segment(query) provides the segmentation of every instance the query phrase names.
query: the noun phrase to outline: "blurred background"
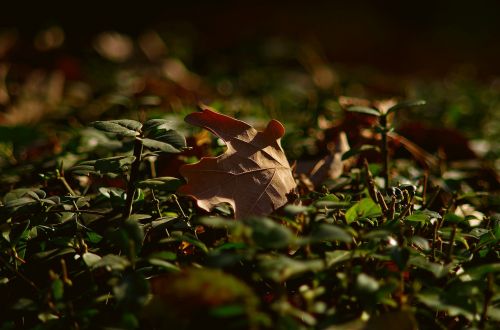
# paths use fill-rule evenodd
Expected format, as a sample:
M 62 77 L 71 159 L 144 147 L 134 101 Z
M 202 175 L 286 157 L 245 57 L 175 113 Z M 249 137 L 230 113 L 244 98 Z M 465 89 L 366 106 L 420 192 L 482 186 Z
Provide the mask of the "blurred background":
M 137 115 L 133 109 L 143 106 L 149 109 L 149 116 L 170 116 L 180 119 L 201 101 L 225 112 L 244 118 L 258 125 L 271 117 L 284 121 L 291 135 L 283 142 L 292 158 L 318 154 L 317 145 L 306 141 L 319 139 L 309 128 L 322 129 L 333 126 L 343 118 L 342 106 L 338 101 L 341 96 L 371 99 L 425 99 L 428 103 L 425 108 L 409 110 L 397 118 L 399 127 L 418 121 L 423 123 L 419 132 L 405 134 L 433 153 L 438 152 L 434 135 L 452 136 L 443 148 L 450 150 L 448 158 L 468 158 L 470 149 L 482 157 L 496 161 L 500 152 L 500 44 L 497 39 L 500 34 L 500 1 L 484 1 L 473 3 L 466 1 L 220 1 L 134 2 L 92 1 L 55 4 L 44 2 L 3 4 L 0 10 L 0 139 L 2 156 L 14 163 L 28 158 L 34 140 L 46 147 L 48 141 L 63 149 L 64 127 L 81 127 L 93 120 Z M 451 133 L 462 137 L 468 145 L 457 143 Z M 446 126 L 449 131 L 428 131 Z
M 51 2 L 35 3 L 11 2 L 0 11 L 1 27 L 14 29 L 24 41 L 31 41 L 42 30 L 52 26 L 63 28 L 65 35 L 64 48 L 69 51 L 80 53 L 99 32 L 110 30 L 125 33 L 134 38 L 146 29 L 155 29 L 166 32 L 180 33 L 189 38 L 196 52 L 223 52 L 242 45 L 272 37 L 278 37 L 301 41 L 317 42 L 322 46 L 327 56 L 336 62 L 352 65 L 370 66 L 396 73 L 438 75 L 466 67 L 482 77 L 490 77 L 499 73 L 500 45 L 498 41 L 500 26 L 497 16 L 500 11 L 500 2 L 488 0 L 472 4 L 468 1 L 325 1 L 218 1 L 148 1 L 127 3 L 111 1 L 51 4 Z

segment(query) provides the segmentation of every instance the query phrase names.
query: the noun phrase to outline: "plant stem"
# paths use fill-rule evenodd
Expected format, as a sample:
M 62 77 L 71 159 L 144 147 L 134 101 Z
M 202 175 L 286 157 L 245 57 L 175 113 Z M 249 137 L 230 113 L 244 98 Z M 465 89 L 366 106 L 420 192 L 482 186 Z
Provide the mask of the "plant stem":
M 132 206 L 136 189 L 136 184 L 139 174 L 139 167 L 141 162 L 141 158 L 143 147 L 142 141 L 140 139 L 136 139 L 134 145 L 134 150 L 133 154 L 135 159 L 131 166 L 130 174 L 126 193 L 127 197 L 126 199 L 126 203 L 123 215 L 123 220 L 128 219 L 132 213 Z
M 485 324 L 486 326 L 488 308 L 490 304 L 494 294 L 493 289 L 493 275 L 494 274 L 491 273 L 487 274 L 487 284 L 486 289 L 484 295 L 483 310 L 482 310 L 480 322 L 478 328 L 481 329 L 485 329 Z
M 18 270 L 11 265 L 10 265 L 8 261 L 6 260 L 1 256 L 0 257 L 0 262 L 2 263 L 10 270 L 20 278 L 23 280 L 37 292 L 40 292 L 40 290 L 35 283 L 28 278 Z
M 453 224 L 450 238 L 449 247 L 446 259 L 447 262 L 451 262 L 453 258 L 454 242 L 456 235 L 457 228 L 456 224 Z
M 384 188 L 388 189 L 389 185 L 389 174 L 388 169 L 389 157 L 388 153 L 387 132 L 387 117 L 386 115 L 382 115 L 381 117 L 380 115 L 380 125 L 382 129 L 381 136 L 382 137 L 381 142 L 382 162 L 383 167 L 382 171 L 384 183 Z
M 64 173 L 62 169 L 60 170 L 56 170 L 56 174 L 57 178 L 64 186 L 68 192 L 71 196 L 78 196 L 70 186 L 64 176 Z

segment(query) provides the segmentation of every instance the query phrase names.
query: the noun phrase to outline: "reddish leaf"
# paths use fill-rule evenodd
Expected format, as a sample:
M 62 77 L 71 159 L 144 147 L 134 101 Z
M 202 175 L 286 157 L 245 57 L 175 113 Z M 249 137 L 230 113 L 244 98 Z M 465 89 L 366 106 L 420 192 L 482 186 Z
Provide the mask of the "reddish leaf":
M 227 148 L 225 153 L 217 157 L 203 157 L 200 162 L 182 166 L 180 172 L 187 179 L 188 183 L 178 189 L 179 193 L 191 196 L 196 199 L 199 207 L 209 211 L 217 204 L 225 202 L 230 204 L 234 209 L 236 219 L 250 215 L 265 215 L 282 206 L 287 202 L 286 194 L 290 192 L 296 185 L 288 162 L 280 144 L 280 138 L 284 135 L 285 130 L 282 124 L 275 120 L 271 120 L 263 132 L 259 132 L 245 122 L 220 114 L 205 108 L 202 112 L 192 113 L 185 118 L 186 122 L 196 126 L 204 127 L 225 141 Z

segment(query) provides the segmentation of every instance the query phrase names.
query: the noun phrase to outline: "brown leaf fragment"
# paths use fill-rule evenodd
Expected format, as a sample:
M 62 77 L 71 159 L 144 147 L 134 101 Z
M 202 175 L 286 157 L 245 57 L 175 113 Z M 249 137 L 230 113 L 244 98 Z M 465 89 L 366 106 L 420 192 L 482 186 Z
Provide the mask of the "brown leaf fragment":
M 311 179 L 315 185 L 317 185 L 327 179 L 335 179 L 341 176 L 348 161 L 342 161 L 342 155 L 350 149 L 345 132 L 340 132 L 337 137 L 336 141 L 332 141 L 327 144 L 327 148 L 330 153 L 329 155 L 318 162 L 313 168 L 310 173 Z
M 271 120 L 264 131 L 258 131 L 246 123 L 203 107 L 203 111 L 190 114 L 184 119 L 190 124 L 205 128 L 222 139 L 226 143 L 227 149 L 225 153 L 217 157 L 204 157 L 198 163 L 183 165 L 180 170 L 181 174 L 187 179 L 187 184 L 179 188 L 178 192 L 195 198 L 199 207 L 209 212 L 216 204 L 228 203 L 233 207 L 236 219 L 251 215 L 265 215 L 284 205 L 287 201 L 286 195 L 293 190 L 296 186 L 288 161 L 280 144 L 280 138 L 286 133 L 283 126 L 278 120 Z

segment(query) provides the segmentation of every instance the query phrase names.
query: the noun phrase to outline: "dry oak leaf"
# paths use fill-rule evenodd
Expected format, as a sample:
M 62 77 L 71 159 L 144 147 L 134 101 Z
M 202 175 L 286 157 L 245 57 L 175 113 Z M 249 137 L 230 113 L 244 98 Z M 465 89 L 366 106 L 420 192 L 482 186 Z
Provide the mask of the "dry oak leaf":
M 278 120 L 271 120 L 263 132 L 258 131 L 248 124 L 244 122 L 205 108 L 201 111 L 187 115 L 185 121 L 193 125 L 205 128 L 222 139 L 226 143 L 227 149 L 224 154 L 217 157 L 204 157 L 198 163 L 183 165 L 180 169 L 180 173 L 187 179 L 187 183 L 179 188 L 179 193 L 193 197 L 200 208 L 209 211 L 218 204 L 226 202 L 233 207 L 236 218 L 241 218 L 251 215 L 267 215 L 287 202 L 286 194 L 292 191 L 296 186 L 288 161 L 280 144 L 280 139 L 285 133 L 284 127 Z

